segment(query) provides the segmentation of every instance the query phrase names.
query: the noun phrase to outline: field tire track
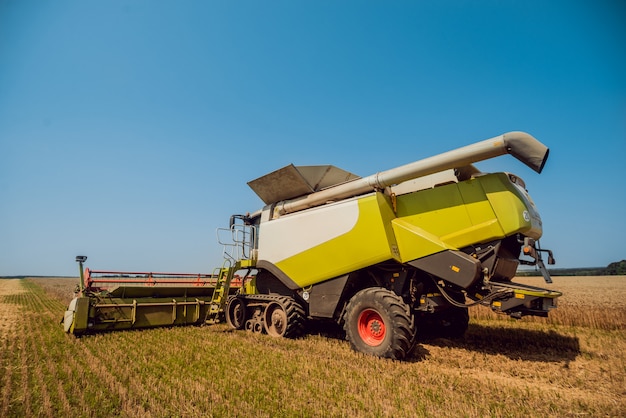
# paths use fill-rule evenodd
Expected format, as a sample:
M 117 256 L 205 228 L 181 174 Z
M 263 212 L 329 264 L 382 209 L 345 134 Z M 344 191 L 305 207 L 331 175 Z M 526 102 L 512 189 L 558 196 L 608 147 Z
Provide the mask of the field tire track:
M 42 370 L 45 366 L 38 352 L 39 349 L 34 344 L 38 339 L 33 338 L 33 333 L 27 333 L 30 338 L 25 339 L 28 347 L 31 347 L 32 359 L 29 366 L 27 368 L 27 372 L 29 376 L 29 380 L 33 382 L 30 389 L 32 391 L 33 387 L 39 389 L 39 394 L 38 398 L 42 401 L 38 411 L 34 411 L 37 416 L 42 416 L 53 417 L 54 415 L 52 408 L 52 404 L 45 377 L 47 374 Z
M 30 360 L 28 357 L 28 351 L 26 343 L 25 335 L 23 334 L 18 335 L 18 348 L 20 359 L 21 399 L 25 417 L 26 416 L 32 416 L 33 412 L 31 408 L 31 399 L 30 399 L 32 391 L 29 382 L 29 372 L 28 374 Z
M 145 372 L 147 367 L 154 368 L 163 365 L 163 371 L 169 368 L 158 358 L 153 358 L 148 352 L 159 346 L 159 341 L 146 341 L 145 349 L 140 351 L 136 344 L 136 331 L 125 331 L 110 336 L 116 342 L 93 346 L 93 355 L 102 358 L 106 358 L 112 369 L 119 373 L 120 380 L 127 381 L 132 396 L 130 404 L 125 407 L 130 408 L 129 414 L 135 409 L 139 408 L 151 414 L 159 416 L 180 413 L 184 415 L 183 411 L 171 411 L 171 396 L 184 396 L 185 385 L 176 388 L 176 383 L 181 381 L 174 376 L 175 372 L 170 369 L 169 373 L 156 377 Z M 167 347 L 162 350 L 158 350 L 161 357 L 167 357 Z M 150 334 L 153 330 L 149 330 L 142 334 L 142 338 Z M 161 399 L 162 395 L 167 394 L 165 400 Z
M 25 359 L 28 352 L 28 364 L 25 365 L 24 370 L 28 378 L 24 380 L 30 382 L 28 390 L 24 389 L 23 394 L 28 393 L 30 398 L 29 407 L 35 415 L 40 416 L 55 417 L 55 413 L 50 391 L 47 384 L 57 376 L 52 374 L 47 366 L 49 353 L 51 348 L 44 337 L 47 335 L 44 330 L 46 318 L 50 312 L 46 309 L 41 293 L 31 291 L 20 295 L 21 305 L 28 307 L 22 314 L 22 327 L 19 338 L 24 342 L 25 346 L 22 352 Z M 36 396 L 29 395 L 34 392 Z M 25 287 L 32 287 L 27 284 Z
M 0 386 L 2 394 L 2 400 L 0 408 L 0 416 L 4 417 L 8 416 L 12 392 L 13 380 L 13 373 L 14 367 L 11 359 L 15 354 L 16 340 L 14 335 L 8 335 L 7 338 L 2 338 L 1 342 L 0 353 L 1 357 L 0 362 L 0 366 L 4 372 Z
M 35 376 L 37 381 L 41 386 L 42 408 L 41 414 L 51 417 L 58 416 L 62 411 L 64 416 L 69 416 L 70 411 L 68 399 L 63 388 L 61 380 L 52 355 L 56 351 L 54 345 L 46 336 L 48 335 L 43 327 L 45 318 L 37 318 L 30 322 L 37 325 L 33 327 L 33 332 L 29 333 L 29 346 L 33 347 L 33 363 L 38 366 L 35 369 Z M 52 403 L 52 393 L 56 393 L 60 405 L 56 402 Z M 61 411 L 55 410 L 57 405 L 61 407 Z
M 9 302 L 7 299 L 11 296 L 11 300 L 17 295 L 24 292 L 21 281 L 16 279 L 0 280 L 0 367 L 2 370 L 2 378 L 0 382 L 1 395 L 0 416 L 8 416 L 11 408 L 12 396 L 14 392 L 13 387 L 16 383 L 14 373 L 16 368 L 14 359 L 19 356 L 17 348 L 19 339 L 17 331 L 17 326 L 19 322 L 21 307 L 17 304 Z
M 533 397 L 542 398 L 549 402 L 561 399 L 567 399 L 569 404 L 578 406 L 588 404 L 591 409 L 595 404 L 612 405 L 617 410 L 626 408 L 626 402 L 615 398 L 615 393 L 607 392 L 596 386 L 591 389 L 578 388 L 557 383 L 550 383 L 543 380 L 545 376 L 538 375 L 533 377 L 526 376 L 522 377 L 511 374 L 510 368 L 504 367 L 502 372 L 482 369 L 477 371 L 471 363 L 466 366 L 460 366 L 455 363 L 440 363 L 436 370 L 442 376 L 447 376 L 451 378 L 460 377 L 464 380 L 474 380 L 476 387 L 485 387 L 486 384 L 494 386 L 494 390 L 500 390 L 506 388 L 523 393 L 534 393 Z M 461 358 L 463 354 L 455 354 L 456 349 L 442 349 L 438 347 L 424 344 L 429 350 L 432 356 L 438 358 Z M 493 355 L 495 363 L 499 355 Z M 571 414 L 575 411 L 566 411 Z M 512 367 L 515 368 L 514 361 Z
M 125 386 L 110 370 L 112 365 L 109 359 L 111 355 L 111 348 L 109 345 L 107 348 L 106 356 L 95 354 L 78 339 L 76 347 L 80 350 L 79 357 L 83 359 L 97 377 L 98 379 L 98 384 L 104 385 L 108 390 L 108 392 L 115 395 L 114 397 L 120 401 L 121 410 L 131 416 L 145 416 L 149 414 L 142 405 L 135 404 L 129 391 Z M 119 370 L 124 370 L 123 365 Z

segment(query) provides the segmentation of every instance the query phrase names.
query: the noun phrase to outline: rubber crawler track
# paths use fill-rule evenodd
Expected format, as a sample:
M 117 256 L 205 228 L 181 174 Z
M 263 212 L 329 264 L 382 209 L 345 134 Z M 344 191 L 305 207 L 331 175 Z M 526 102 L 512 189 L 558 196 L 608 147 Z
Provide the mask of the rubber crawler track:
M 280 304 L 285 312 L 287 317 L 287 328 L 284 335 L 285 338 L 296 338 L 300 336 L 304 333 L 305 329 L 306 318 L 305 311 L 302 306 L 291 297 L 276 295 L 241 295 L 236 297 L 243 299 L 247 303 L 253 302 L 257 303 L 260 302 L 264 303 L 263 311 L 264 311 L 271 302 L 276 302 Z

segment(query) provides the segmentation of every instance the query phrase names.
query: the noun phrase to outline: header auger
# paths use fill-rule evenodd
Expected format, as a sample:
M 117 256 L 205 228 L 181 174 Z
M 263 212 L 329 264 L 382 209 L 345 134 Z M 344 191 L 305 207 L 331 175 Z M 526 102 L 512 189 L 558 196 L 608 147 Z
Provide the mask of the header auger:
M 546 316 L 556 305 L 557 291 L 523 285 L 512 281 L 520 264 L 536 265 L 550 282 L 541 254 L 547 252 L 549 264 L 555 263 L 551 252 L 538 246 L 543 224 L 521 178 L 509 173 L 481 173 L 471 164 L 509 153 L 540 174 L 548 158 L 548 148 L 527 133 L 513 132 L 363 178 L 332 166 L 287 166 L 248 183 L 266 205 L 260 210 L 248 215 L 233 215 L 226 231 L 230 241 L 218 240 L 228 248 L 223 266 L 210 275 L 161 275 L 141 273 L 101 273 L 113 284 L 111 276 L 122 277 L 114 288 L 102 288 L 89 270 L 86 278 L 81 265 L 81 287 L 65 316 L 65 331 L 76 334 L 112 329 L 191 324 L 219 321 L 222 316 L 232 328 L 291 338 L 305 333 L 311 321 L 334 322 L 342 327 L 354 350 L 377 356 L 401 359 L 412 349 L 417 334 L 434 333 L 454 338 L 463 335 L 468 325 L 467 307 L 477 303 L 516 318 L 528 315 Z

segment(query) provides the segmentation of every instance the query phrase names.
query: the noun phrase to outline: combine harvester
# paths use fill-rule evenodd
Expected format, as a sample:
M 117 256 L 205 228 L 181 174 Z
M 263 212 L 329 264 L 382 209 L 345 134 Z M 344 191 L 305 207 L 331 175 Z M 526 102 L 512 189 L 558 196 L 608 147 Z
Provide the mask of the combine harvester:
M 542 222 L 521 178 L 509 173 L 481 173 L 471 164 L 509 153 L 540 174 L 548 157 L 548 148 L 527 133 L 513 132 L 363 178 L 331 166 L 285 167 L 248 183 L 266 205 L 253 214 L 231 216 L 229 229 L 218 231 L 218 239 L 226 248 L 224 265 L 209 275 L 184 275 L 82 271 L 84 259 L 80 256 L 81 284 L 76 298 L 72 301 L 64 319 L 65 331 L 76 335 L 105 330 L 219 322 L 223 317 L 232 328 L 291 338 L 304 334 L 311 321 L 339 323 L 354 350 L 376 356 L 400 359 L 408 355 L 418 334 L 433 333 L 449 337 L 462 336 L 468 327 L 468 306 L 480 304 L 517 319 L 526 315 L 547 316 L 562 293 L 512 282 L 520 263 L 539 267 L 547 283 L 552 283 L 541 256 L 546 252 L 549 264 L 555 264 L 551 251 L 540 248 L 538 241 L 542 234 Z M 229 242 L 219 237 L 226 231 Z

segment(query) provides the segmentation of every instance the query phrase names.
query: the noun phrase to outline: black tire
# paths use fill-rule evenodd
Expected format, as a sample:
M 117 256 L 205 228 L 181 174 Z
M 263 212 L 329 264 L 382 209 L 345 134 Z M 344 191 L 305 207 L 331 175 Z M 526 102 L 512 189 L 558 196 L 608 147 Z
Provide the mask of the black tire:
M 267 334 L 274 337 L 295 338 L 300 336 L 304 332 L 305 316 L 305 311 L 300 305 L 291 298 L 287 297 L 283 297 L 275 301 L 270 302 L 267 306 L 263 315 L 264 321 L 264 327 Z
M 374 356 L 401 360 L 406 357 L 413 347 L 415 336 L 414 318 L 408 305 L 397 295 L 391 291 L 383 288 L 375 287 L 362 290 L 353 296 L 347 306 L 343 318 L 346 337 L 355 351 Z
M 231 297 L 228 302 L 225 313 L 226 321 L 230 327 L 239 330 L 243 329 L 245 327 L 248 315 L 247 316 L 245 301 L 236 297 Z

